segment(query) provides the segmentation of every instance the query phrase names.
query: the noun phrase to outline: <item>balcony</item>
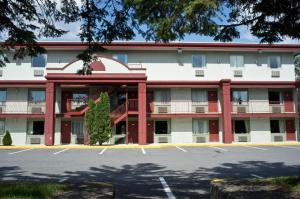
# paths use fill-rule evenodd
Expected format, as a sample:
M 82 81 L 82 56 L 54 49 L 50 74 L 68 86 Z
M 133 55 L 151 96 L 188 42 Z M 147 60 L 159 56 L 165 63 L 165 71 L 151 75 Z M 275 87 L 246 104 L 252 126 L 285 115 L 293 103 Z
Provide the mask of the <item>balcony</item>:
M 233 104 L 232 107 L 232 113 L 242 114 L 245 113 L 272 113 L 274 114 L 287 113 L 285 110 L 284 104 L 270 104 L 267 102 L 256 103 L 256 104 L 249 102 L 250 103 L 240 104 Z M 291 112 L 294 113 L 295 113 L 295 111 Z
M 45 102 L 30 102 L 23 100 L 25 101 L 10 101 L 0 102 L 0 113 L 5 114 L 44 114 L 45 112 Z
M 197 103 L 190 101 L 171 101 L 166 103 L 160 102 L 154 102 L 154 114 L 182 114 L 186 113 L 190 114 L 194 113 L 195 114 L 203 114 L 208 113 L 208 104 L 206 103 Z

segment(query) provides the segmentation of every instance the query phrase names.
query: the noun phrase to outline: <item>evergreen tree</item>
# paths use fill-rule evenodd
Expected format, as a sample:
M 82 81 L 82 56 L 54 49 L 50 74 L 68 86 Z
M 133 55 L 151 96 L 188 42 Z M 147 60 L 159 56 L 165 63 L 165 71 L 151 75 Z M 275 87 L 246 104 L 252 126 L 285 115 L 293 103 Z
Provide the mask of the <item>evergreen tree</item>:
M 3 144 L 4 146 L 8 146 L 12 145 L 12 139 L 9 131 L 6 131 L 6 132 L 3 138 Z
M 85 115 L 85 123 L 88 133 L 89 137 L 89 141 L 90 145 L 93 145 L 97 143 L 97 141 L 95 129 L 95 109 L 96 105 L 93 100 L 90 99 L 88 102 L 89 109 L 88 110 Z

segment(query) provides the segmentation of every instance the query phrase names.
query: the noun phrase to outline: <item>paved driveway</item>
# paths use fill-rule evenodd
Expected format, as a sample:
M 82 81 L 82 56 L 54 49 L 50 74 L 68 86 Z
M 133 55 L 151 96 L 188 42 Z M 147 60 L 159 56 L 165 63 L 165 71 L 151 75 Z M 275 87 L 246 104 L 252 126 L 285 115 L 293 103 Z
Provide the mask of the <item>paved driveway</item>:
M 226 146 L 178 147 L 134 149 L 72 149 L 26 149 L 0 150 L 0 176 L 1 180 L 19 180 L 54 181 L 58 182 L 73 181 L 101 181 L 114 183 L 117 189 L 117 198 L 209 198 L 209 181 L 214 178 L 235 177 L 242 178 L 257 177 L 255 178 L 285 175 L 300 175 L 300 146 L 288 146 Z

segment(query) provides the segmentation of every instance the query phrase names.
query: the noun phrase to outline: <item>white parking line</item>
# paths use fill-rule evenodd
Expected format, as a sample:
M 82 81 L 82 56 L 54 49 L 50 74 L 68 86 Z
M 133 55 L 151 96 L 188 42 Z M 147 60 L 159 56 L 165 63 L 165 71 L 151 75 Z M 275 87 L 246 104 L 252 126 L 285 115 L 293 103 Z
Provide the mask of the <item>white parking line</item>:
M 299 147 L 287 146 L 279 146 L 279 147 L 292 149 L 296 149 L 300 150 L 300 148 Z
M 143 154 L 145 155 L 146 153 L 147 152 L 143 149 L 145 148 L 141 148 Z
M 19 153 L 31 150 L 34 148 L 29 148 L 31 149 L 26 149 L 14 152 L 8 153 L 10 155 Z
M 107 149 L 108 148 L 105 148 L 98 154 L 102 155 Z
M 186 150 L 180 147 L 176 146 L 175 145 L 176 148 L 184 152 L 188 152 Z
M 263 177 L 255 174 L 251 174 L 251 176 L 258 178 L 263 178 Z
M 53 155 L 56 155 L 65 151 L 69 150 L 71 149 L 63 149 L 63 150 L 53 153 Z
M 246 147 L 260 150 L 265 150 L 265 151 L 269 149 L 257 147 L 251 146 L 243 146 Z
M 210 146 L 208 147 L 212 148 L 224 151 L 228 151 L 229 150 L 218 147 Z
M 159 179 L 164 189 L 164 190 L 166 193 L 169 199 L 176 199 L 176 198 L 173 194 L 171 190 L 163 177 L 159 177 Z

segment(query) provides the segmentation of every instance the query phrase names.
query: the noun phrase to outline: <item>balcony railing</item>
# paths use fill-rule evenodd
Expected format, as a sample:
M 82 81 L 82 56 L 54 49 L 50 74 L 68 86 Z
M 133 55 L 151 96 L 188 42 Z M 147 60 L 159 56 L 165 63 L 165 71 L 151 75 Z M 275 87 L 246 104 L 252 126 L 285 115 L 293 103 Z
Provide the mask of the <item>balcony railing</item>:
M 208 104 L 206 103 L 198 103 L 190 101 L 178 100 L 174 101 L 171 101 L 166 103 L 158 102 L 154 102 L 154 113 L 157 114 L 169 113 L 174 114 L 187 113 L 196 113 L 194 114 L 208 113 Z
M 232 107 L 232 112 L 235 113 L 285 113 L 284 105 L 282 104 L 275 104 L 261 103 L 257 103 L 254 105 L 250 102 L 251 103 L 243 104 L 233 104 Z
M 9 114 L 44 114 L 45 112 L 45 102 L 33 102 L 27 101 L 23 100 L 25 101 L 10 101 L 0 102 L 0 113 Z

